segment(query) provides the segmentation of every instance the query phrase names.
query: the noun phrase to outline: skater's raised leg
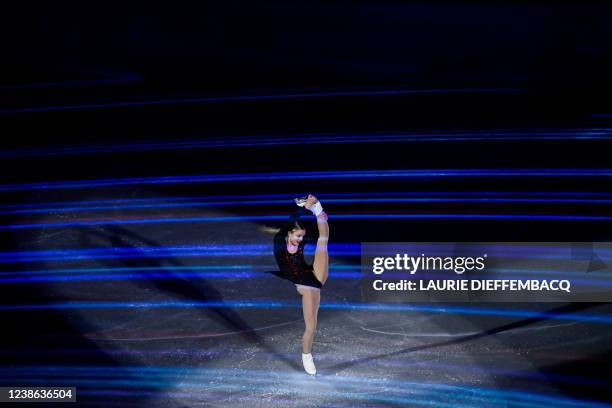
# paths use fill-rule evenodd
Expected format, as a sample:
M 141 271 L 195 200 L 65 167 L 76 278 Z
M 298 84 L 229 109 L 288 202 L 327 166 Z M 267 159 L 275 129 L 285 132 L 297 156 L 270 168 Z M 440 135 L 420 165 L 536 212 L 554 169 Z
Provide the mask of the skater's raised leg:
M 313 266 L 315 276 L 323 285 L 328 278 L 329 266 L 328 248 L 329 234 L 328 216 L 323 210 L 320 202 L 314 196 L 309 195 L 308 200 L 305 206 L 307 209 L 311 210 L 316 217 L 319 235 L 315 251 Z

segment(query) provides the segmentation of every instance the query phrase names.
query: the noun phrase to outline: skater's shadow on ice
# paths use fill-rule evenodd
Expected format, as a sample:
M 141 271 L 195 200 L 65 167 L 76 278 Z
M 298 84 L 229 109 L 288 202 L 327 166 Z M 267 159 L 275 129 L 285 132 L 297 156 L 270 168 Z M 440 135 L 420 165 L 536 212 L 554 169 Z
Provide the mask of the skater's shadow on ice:
M 224 299 L 221 293 L 209 282 L 205 279 L 200 277 L 193 282 L 180 276 L 173 272 L 183 265 L 180 260 L 173 256 L 156 257 L 147 254 L 146 248 L 158 248 L 159 244 L 152 240 L 145 238 L 134 232 L 115 225 L 110 225 L 99 229 L 89 228 L 83 229 L 83 233 L 80 238 L 82 248 L 98 246 L 100 239 L 107 241 L 114 248 L 129 248 L 135 251 L 135 257 L 121 257 L 121 261 L 126 267 L 155 269 L 164 275 L 163 279 L 147 279 L 147 283 L 163 292 L 172 294 L 189 301 L 221 304 L 221 306 L 211 306 L 203 308 L 205 315 L 232 332 L 236 332 L 249 343 L 260 347 L 294 369 L 302 370 L 298 364 L 267 344 L 243 318 L 230 307 L 223 306 Z M 186 325 L 193 325 L 195 322 L 185 322 Z
M 460 344 L 519 328 L 551 319 L 546 315 L 555 314 L 562 315 L 576 312 L 598 306 L 601 303 L 590 303 L 588 304 L 571 304 L 552 309 L 548 311 L 542 312 L 543 316 L 536 316 L 482 331 L 478 333 L 468 335 L 456 339 L 429 344 L 410 347 L 402 350 L 374 355 L 345 362 L 322 368 L 330 374 L 334 374 L 352 367 L 369 363 L 381 359 L 392 357 L 396 357 L 407 353 L 447 346 Z

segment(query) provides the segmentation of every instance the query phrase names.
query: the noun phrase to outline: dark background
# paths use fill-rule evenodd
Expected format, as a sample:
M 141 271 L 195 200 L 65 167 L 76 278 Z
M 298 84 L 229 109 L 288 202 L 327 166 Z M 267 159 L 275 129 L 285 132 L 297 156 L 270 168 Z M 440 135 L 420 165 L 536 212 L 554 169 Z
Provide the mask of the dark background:
M 0 184 L 109 178 L 298 171 L 421 169 L 609 169 L 610 139 L 573 139 L 529 140 L 531 132 L 552 132 L 562 129 L 609 132 L 612 112 L 609 95 L 612 88 L 612 7 L 604 2 L 527 2 L 273 1 L 237 2 L 62 1 L 19 3 L 1 14 L 0 134 L 3 146 L 0 162 Z M 393 180 L 310 181 L 156 186 L 103 189 L 3 191 L 3 204 L 127 197 L 278 193 L 312 192 L 319 195 L 353 191 L 558 192 L 611 193 L 609 177 L 518 178 L 490 177 Z M 610 241 L 611 221 L 409 220 L 384 221 L 335 221 L 333 235 L 334 242 L 391 241 Z M 468 132 L 494 133 L 501 130 L 526 135 L 522 140 L 436 141 L 385 143 L 315 144 L 202 149 L 112 150 L 128 143 L 199 140 L 242 136 L 295 138 L 301 135 L 374 135 L 409 133 L 438 134 Z M 29 360 L 62 365 L 66 357 L 43 350 L 73 345 L 97 352 L 81 361 L 121 366 L 83 336 L 81 327 L 58 312 L 2 315 L 5 327 L 20 328 L 2 339 L 5 361 L 28 363 L 16 350 L 44 349 Z M 370 212 L 611 215 L 610 204 L 384 204 L 328 206 L 330 214 Z M 578 359 L 558 362 L 552 371 L 597 380 L 609 378 L 610 351 L 596 352 Z M 46 249 L 63 245 L 38 233 L 4 231 L 1 238 L 2 251 Z M 3 304 L 50 301 L 45 285 L 2 286 Z M 601 381 L 594 386 L 572 387 L 562 382 L 557 387 L 570 396 L 610 399 Z M 237 214 L 285 213 L 288 206 L 254 209 L 237 206 L 227 210 Z M 110 145 L 105 153 L 73 153 L 71 148 Z M 29 216 L 1 216 L 2 224 L 33 221 Z M 37 264 L 4 264 L 4 270 L 36 269 Z M 591 307 L 568 305 L 569 312 Z M 79 216 L 60 213 L 59 221 Z

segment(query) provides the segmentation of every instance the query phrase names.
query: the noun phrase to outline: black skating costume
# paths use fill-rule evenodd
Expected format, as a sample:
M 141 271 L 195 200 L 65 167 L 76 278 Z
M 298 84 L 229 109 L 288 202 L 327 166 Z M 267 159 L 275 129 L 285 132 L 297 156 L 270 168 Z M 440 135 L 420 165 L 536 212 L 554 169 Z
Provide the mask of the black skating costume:
M 294 223 L 307 211 L 303 208 L 299 208 L 289 219 L 281 229 L 274 237 L 274 252 L 277 263 L 279 267 L 279 271 L 274 273 L 275 275 L 288 280 L 296 284 L 314 287 L 319 289 L 323 286 L 314 274 L 312 265 L 308 265 L 304 258 L 304 249 L 305 243 L 303 239 L 299 244 L 296 253 L 292 254 L 288 252 L 286 239 L 289 231 L 293 228 Z

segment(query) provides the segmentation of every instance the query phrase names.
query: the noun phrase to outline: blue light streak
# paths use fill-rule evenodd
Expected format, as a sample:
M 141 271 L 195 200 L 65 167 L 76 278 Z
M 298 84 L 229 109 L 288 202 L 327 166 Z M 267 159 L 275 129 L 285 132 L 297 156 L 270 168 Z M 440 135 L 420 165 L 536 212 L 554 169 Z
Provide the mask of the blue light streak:
M 164 391 L 164 394 L 178 394 L 195 399 L 207 400 L 206 391 L 216 391 L 254 393 L 262 392 L 274 387 L 278 393 L 291 395 L 312 394 L 310 387 L 295 387 L 294 381 L 304 381 L 303 373 L 281 372 L 279 377 L 266 370 L 212 368 L 208 369 L 199 369 L 183 367 L 147 367 L 143 366 L 97 367 L 44 367 L 18 367 L 0 371 L 4 377 L 19 376 L 31 378 L 38 384 L 46 381 L 55 384 L 68 379 L 81 386 L 115 386 L 122 389 L 106 389 L 88 390 L 95 395 L 141 395 L 160 396 L 161 388 L 172 387 L 179 381 L 181 388 Z M 344 400 L 383 401 L 408 404 L 422 404 L 430 406 L 471 407 L 487 404 L 527 407 L 603 407 L 607 404 L 532 392 L 440 383 L 435 382 L 382 378 L 369 376 L 321 375 L 322 379 L 334 389 L 318 387 L 317 397 L 340 398 Z M 375 392 L 381 388 L 389 391 L 383 393 Z M 246 399 L 258 399 L 244 395 Z M 145 389 L 153 386 L 155 391 Z M 237 394 L 235 399 L 242 399 Z
M 499 131 L 441 133 L 431 132 L 427 133 L 375 134 L 364 135 L 358 134 L 322 134 L 234 137 L 212 138 L 179 141 L 173 140 L 157 142 L 93 145 L 7 150 L 0 152 L 0 158 L 56 156 L 144 151 L 222 148 L 283 146 L 310 144 L 343 144 L 429 142 L 440 141 L 445 142 L 476 141 L 502 141 L 563 140 L 612 140 L 612 132 L 608 129 L 573 129 L 557 131 Z
M 187 98 L 149 100 L 115 102 L 47 106 L 0 109 L 0 114 L 62 111 L 124 107 L 136 107 L 166 105 L 204 104 L 249 101 L 284 100 L 315 98 L 338 97 L 373 96 L 424 94 L 449 93 L 517 93 L 523 90 L 518 88 L 435 88 L 433 89 L 402 89 L 343 91 L 313 92 L 302 92 L 271 94 L 222 96 L 214 96 Z
M 183 223 L 253 221 L 283 221 L 287 219 L 287 215 L 258 215 L 256 216 L 225 216 L 177 217 L 142 218 L 132 219 L 109 219 L 57 222 L 0 225 L 0 230 L 10 230 L 40 228 L 74 227 L 87 226 L 114 225 L 152 224 L 167 223 Z M 531 214 L 460 214 L 443 213 L 439 214 L 334 214 L 331 219 L 338 220 L 369 220 L 386 219 L 390 220 L 411 219 L 462 219 L 485 220 L 517 220 L 560 221 L 612 221 L 612 216 L 596 215 L 553 215 Z
M 333 310 L 367 311 L 382 312 L 422 312 L 448 314 L 457 314 L 530 318 L 539 318 L 557 320 L 566 320 L 586 323 L 607 324 L 612 324 L 612 316 L 606 315 L 575 313 L 563 313 L 541 312 L 516 309 L 471 308 L 459 306 L 450 306 L 446 305 L 438 306 L 406 304 L 356 303 L 322 303 L 319 308 Z M 0 305 L 0 312 L 7 312 L 35 310 L 101 309 L 137 309 L 176 308 L 220 308 L 243 309 L 261 309 L 302 308 L 302 302 L 260 301 L 176 301 L 154 302 L 109 301 L 93 302 L 82 301 L 66 302 L 58 302 L 42 304 L 28 304 Z
M 189 202 L 148 204 L 98 205 L 89 206 L 83 205 L 68 207 L 55 207 L 32 209 L 10 210 L 0 211 L 0 214 L 27 214 L 57 212 L 76 212 L 102 210 L 110 209 L 115 210 L 168 208 L 180 208 L 196 206 L 252 206 L 275 205 L 287 205 L 287 198 L 275 200 L 244 200 L 222 201 L 200 201 L 194 200 Z M 391 204 L 396 203 L 536 203 L 559 204 L 565 203 L 586 204 L 612 204 L 612 199 L 554 198 L 432 198 L 366 198 L 348 199 L 328 198 L 324 199 L 327 204 L 377 203 Z
M 0 185 L 0 192 L 80 188 L 85 188 L 133 185 L 161 185 L 195 183 L 240 182 L 291 180 L 320 180 L 324 179 L 333 180 L 357 179 L 361 180 L 376 179 L 388 179 L 450 177 L 608 177 L 612 176 L 612 169 L 434 169 L 424 170 L 366 170 L 332 171 L 289 172 L 267 173 L 249 173 L 152 177 L 122 178 L 24 183 Z
M 231 200 L 236 201 L 244 199 L 251 200 L 261 200 L 274 198 L 283 199 L 287 203 L 287 197 L 294 197 L 305 193 L 303 192 L 292 192 L 294 193 L 272 194 L 231 195 L 188 196 L 178 197 L 123 198 L 96 200 L 39 202 L 35 203 L 6 204 L 0 205 L 0 209 L 18 209 L 35 208 L 47 206 L 58 207 L 70 205 L 75 207 L 79 206 L 112 204 L 119 205 L 123 203 L 148 203 L 217 200 Z M 604 192 L 551 192 L 547 191 L 533 192 L 510 191 L 506 192 L 492 191 L 474 192 L 476 191 L 440 192 L 435 191 L 427 192 L 421 191 L 391 192 L 361 192 L 339 193 L 316 193 L 319 198 L 349 197 L 384 197 L 427 196 L 437 197 L 442 196 L 499 196 L 564 197 L 612 197 L 612 193 Z

